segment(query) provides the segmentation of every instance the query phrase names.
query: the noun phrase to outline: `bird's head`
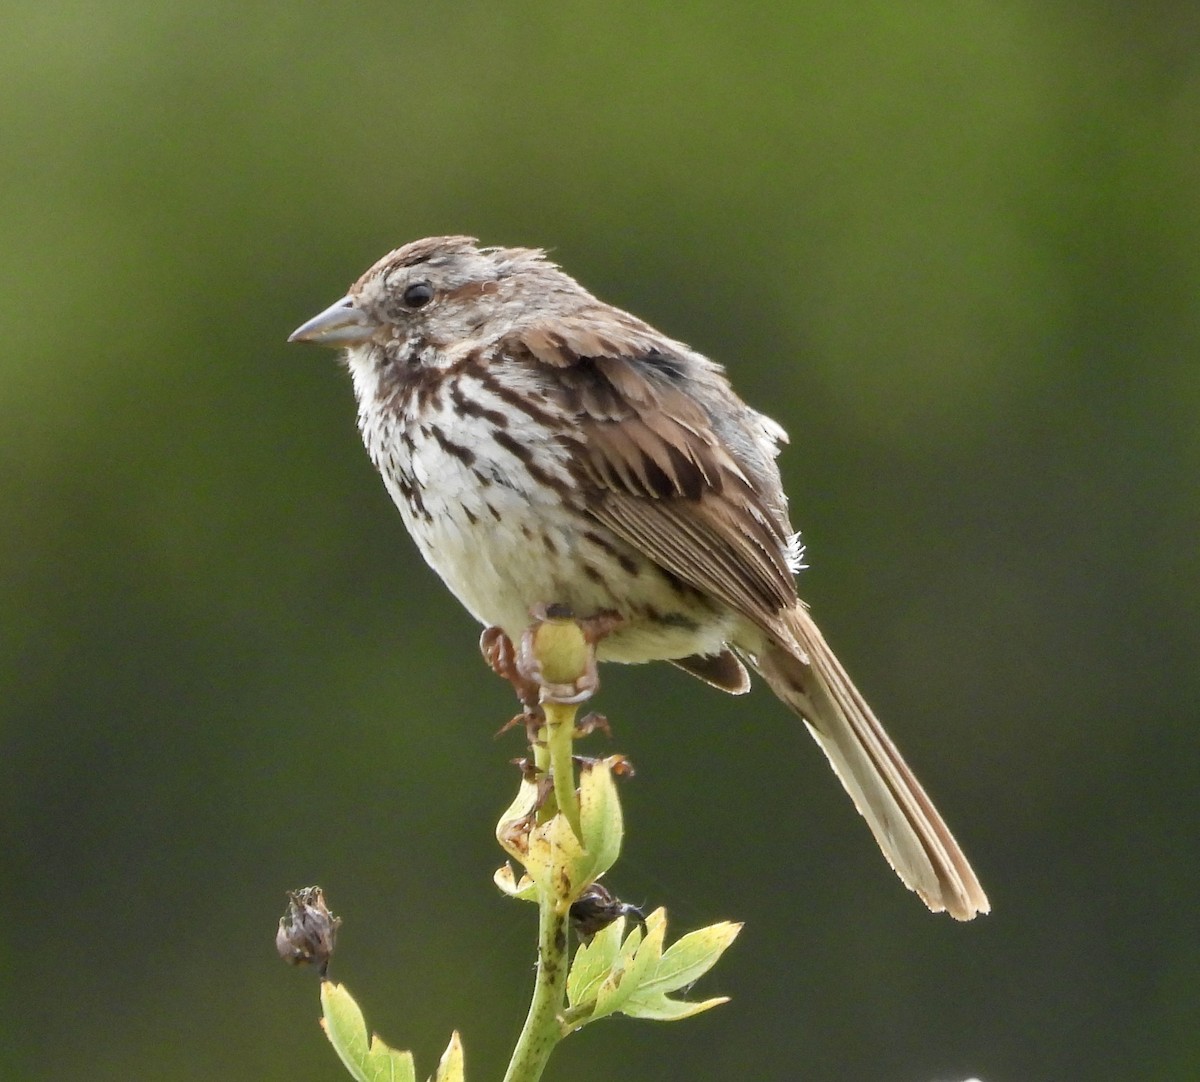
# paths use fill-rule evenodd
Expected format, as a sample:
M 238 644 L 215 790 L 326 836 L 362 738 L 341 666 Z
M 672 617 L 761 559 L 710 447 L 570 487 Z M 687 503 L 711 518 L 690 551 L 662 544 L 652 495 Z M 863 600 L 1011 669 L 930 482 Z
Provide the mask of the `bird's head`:
M 449 236 L 419 239 L 391 252 L 368 269 L 342 298 L 295 330 L 288 341 L 307 341 L 334 347 L 374 344 L 388 350 L 410 351 L 419 345 L 443 351 L 449 346 L 464 343 L 483 344 L 527 324 L 535 315 L 544 318 L 548 311 L 565 314 L 592 298 L 547 259 L 542 249 L 479 247 L 473 237 Z

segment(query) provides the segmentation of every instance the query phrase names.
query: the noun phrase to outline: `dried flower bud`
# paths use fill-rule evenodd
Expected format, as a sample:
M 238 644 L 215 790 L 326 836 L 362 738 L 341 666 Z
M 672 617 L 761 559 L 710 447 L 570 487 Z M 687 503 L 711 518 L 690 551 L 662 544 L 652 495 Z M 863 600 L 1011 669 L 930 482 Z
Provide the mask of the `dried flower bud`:
M 616 754 L 602 758 L 579 755 L 573 755 L 573 761 L 584 770 L 590 770 L 598 764 L 606 764 L 611 773 L 615 777 L 624 779 L 633 778 L 636 774 L 633 764 L 625 755 Z
M 613 735 L 607 716 L 594 712 L 590 712 L 576 723 L 575 738 L 579 739 L 587 736 L 597 731 L 603 732 L 606 737 L 611 740 Z
M 316 967 L 319 975 L 324 978 L 335 946 L 336 936 L 342 921 L 330 912 L 326 905 L 322 889 L 318 885 L 289 892 L 288 907 L 280 921 L 275 943 L 281 958 L 293 965 L 311 964 Z
M 570 907 L 569 914 L 572 928 L 583 941 L 587 940 L 622 916 L 632 917 L 646 935 L 646 924 L 644 915 L 641 909 L 631 904 L 621 902 L 601 882 L 594 882 L 584 890 L 580 896 Z
M 618 778 L 633 778 L 636 772 L 631 761 L 623 755 L 615 755 L 610 757 L 610 768 L 613 775 Z
M 531 784 L 538 784 L 542 778 L 543 773 L 537 766 L 532 755 L 509 760 L 510 764 L 516 766 L 520 769 L 523 780 Z

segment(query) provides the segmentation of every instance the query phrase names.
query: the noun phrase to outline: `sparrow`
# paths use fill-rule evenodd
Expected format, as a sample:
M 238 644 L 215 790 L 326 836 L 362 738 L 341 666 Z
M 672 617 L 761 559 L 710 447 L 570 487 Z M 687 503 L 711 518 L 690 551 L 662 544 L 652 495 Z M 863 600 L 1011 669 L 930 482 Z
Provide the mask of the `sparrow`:
M 595 297 L 536 248 L 480 247 L 473 237 L 445 236 L 414 241 L 389 253 L 366 271 L 339 300 L 295 330 L 290 339 L 340 348 L 352 381 L 363 442 L 424 559 L 475 619 L 517 640 L 536 605 L 563 604 L 576 614 L 610 614 L 615 626 L 597 645 L 598 660 L 625 663 L 667 661 L 728 694 L 745 693 L 753 670 L 805 722 L 901 880 L 935 910 L 966 921 L 990 906 L 967 859 L 934 805 L 815 624 L 795 585 L 804 550 L 792 524 L 776 461 L 786 431 L 737 397 L 720 365 L 634 316 Z

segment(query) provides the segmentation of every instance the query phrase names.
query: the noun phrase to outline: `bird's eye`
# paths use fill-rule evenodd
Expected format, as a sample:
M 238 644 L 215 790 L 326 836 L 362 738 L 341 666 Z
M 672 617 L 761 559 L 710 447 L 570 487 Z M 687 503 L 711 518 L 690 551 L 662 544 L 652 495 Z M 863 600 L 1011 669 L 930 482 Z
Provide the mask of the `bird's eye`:
M 428 282 L 419 282 L 410 285 L 406 288 L 402 296 L 402 300 L 406 307 L 415 309 L 423 307 L 434 298 L 434 288 Z

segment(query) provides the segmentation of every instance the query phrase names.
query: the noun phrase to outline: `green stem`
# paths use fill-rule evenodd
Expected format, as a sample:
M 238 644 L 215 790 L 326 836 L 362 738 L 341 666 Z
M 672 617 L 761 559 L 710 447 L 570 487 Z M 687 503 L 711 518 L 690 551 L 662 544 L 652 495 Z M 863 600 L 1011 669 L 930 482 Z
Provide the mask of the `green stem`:
M 535 985 L 531 1006 L 505 1077 L 505 1082 L 537 1082 L 554 1048 L 563 1036 L 560 1018 L 564 1006 L 569 963 L 567 925 L 570 899 L 556 892 L 540 892 L 539 897 L 539 945 Z M 576 706 L 547 702 L 544 706 L 546 717 L 545 748 L 535 748 L 535 760 L 540 768 L 552 770 L 555 796 L 560 814 L 565 815 L 576 834 L 580 836 L 578 797 L 575 791 L 572 752 Z M 563 881 L 559 875 L 553 875 L 553 882 Z
M 565 997 L 568 968 L 567 943 L 567 914 L 565 906 L 560 911 L 557 899 L 543 895 L 539 900 L 539 951 L 535 987 L 530 1009 L 505 1076 L 505 1082 L 538 1082 L 554 1048 L 563 1036 L 559 1018 Z
M 530 1008 L 505 1076 L 505 1082 L 538 1082 L 553 1050 L 564 1034 L 561 1019 L 565 1005 L 568 970 L 568 927 L 570 874 L 556 853 L 549 890 L 539 890 L 539 942 L 535 985 Z M 544 746 L 534 745 L 534 761 L 539 770 L 551 772 L 557 814 L 563 814 L 577 838 L 582 839 L 579 803 L 575 785 L 573 743 L 578 705 L 547 700 L 542 703 L 546 721 L 542 733 Z M 588 646 L 575 621 L 560 620 L 540 623 L 533 647 L 552 682 L 576 681 L 585 670 Z
M 555 799 L 558 809 L 566 818 L 577 838 L 582 841 L 582 832 L 573 758 L 573 743 L 577 705 L 547 702 L 542 705 L 546 716 L 545 737 L 547 745 L 548 763 L 553 782 Z

